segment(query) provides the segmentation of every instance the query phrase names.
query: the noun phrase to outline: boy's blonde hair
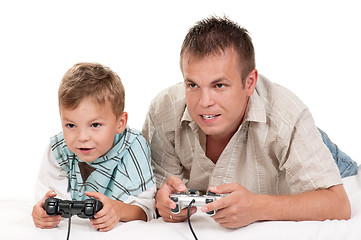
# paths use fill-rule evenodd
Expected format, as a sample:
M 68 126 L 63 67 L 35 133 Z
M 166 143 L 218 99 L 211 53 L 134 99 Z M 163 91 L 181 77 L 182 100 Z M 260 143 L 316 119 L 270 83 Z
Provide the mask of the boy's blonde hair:
M 66 72 L 60 84 L 58 92 L 58 97 L 59 107 L 61 106 L 67 108 L 74 109 L 79 105 L 81 101 L 87 97 L 91 97 L 93 101 L 101 105 L 105 104 L 107 100 L 111 103 L 114 114 L 118 117 L 123 113 L 125 101 L 125 91 L 122 82 L 118 75 L 109 68 L 97 63 L 77 63 Z

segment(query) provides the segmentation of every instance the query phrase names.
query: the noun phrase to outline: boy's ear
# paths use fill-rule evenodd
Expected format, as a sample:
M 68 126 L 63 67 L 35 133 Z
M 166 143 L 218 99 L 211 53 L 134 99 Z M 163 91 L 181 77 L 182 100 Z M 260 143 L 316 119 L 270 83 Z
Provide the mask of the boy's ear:
M 126 127 L 127 123 L 128 116 L 127 112 L 123 112 L 118 118 L 118 127 L 116 132 L 119 134 L 123 132 Z

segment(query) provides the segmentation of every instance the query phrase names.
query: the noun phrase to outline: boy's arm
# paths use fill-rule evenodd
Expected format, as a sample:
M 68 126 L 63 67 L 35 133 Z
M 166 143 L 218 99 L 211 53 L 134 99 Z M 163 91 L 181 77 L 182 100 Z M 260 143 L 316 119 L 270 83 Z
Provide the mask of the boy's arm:
M 67 175 L 65 171 L 61 168 L 55 159 L 51 151 L 50 144 L 46 148 L 39 170 L 38 177 L 36 181 L 35 192 L 35 200 L 36 202 L 33 207 L 32 215 L 34 223 L 37 227 L 44 228 L 51 228 L 55 227 L 59 223 L 62 218 L 60 215 L 54 216 L 48 216 L 43 208 L 45 200 L 50 197 L 58 196 L 60 198 L 69 199 L 71 194 L 67 193 L 68 181 Z
M 140 220 L 147 221 L 147 215 L 140 206 L 128 204 L 117 200 L 113 200 L 101 193 L 95 192 L 86 192 L 85 194 L 89 197 L 95 198 L 102 202 L 103 208 L 99 212 L 94 215 L 94 219 L 90 219 L 93 225 L 93 228 L 103 232 L 108 231 L 112 229 L 116 226 L 119 221 L 126 222 L 136 220 Z
M 44 153 L 43 158 L 40 165 L 35 187 L 35 201 L 38 201 L 43 198 L 44 194 L 50 190 L 56 191 L 58 198 L 65 199 L 70 199 L 70 192 L 68 192 L 68 184 L 69 186 L 68 177 L 66 171 L 60 167 L 53 154 L 51 150 L 50 142 Z
M 33 221 L 36 227 L 43 228 L 47 229 L 56 227 L 62 219 L 63 218 L 59 215 L 51 216 L 47 215 L 45 210 L 43 208 L 46 199 L 50 197 L 55 197 L 56 193 L 53 191 L 48 191 L 43 197 L 43 198 L 36 203 L 33 207 L 32 214 Z
M 147 217 L 146 221 L 149 221 L 155 218 L 156 218 L 155 205 L 155 201 L 154 197 L 156 192 L 156 184 L 154 184 L 154 185 L 145 191 L 136 196 L 130 196 L 123 202 L 125 203 L 138 206 L 146 213 L 146 217 Z

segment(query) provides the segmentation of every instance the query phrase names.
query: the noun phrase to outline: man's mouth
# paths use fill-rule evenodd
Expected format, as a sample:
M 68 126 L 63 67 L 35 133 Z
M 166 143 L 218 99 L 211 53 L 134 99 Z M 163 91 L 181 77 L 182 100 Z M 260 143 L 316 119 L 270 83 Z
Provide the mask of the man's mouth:
M 203 119 L 208 120 L 214 119 L 216 117 L 220 116 L 220 114 L 215 114 L 217 115 L 200 115 Z

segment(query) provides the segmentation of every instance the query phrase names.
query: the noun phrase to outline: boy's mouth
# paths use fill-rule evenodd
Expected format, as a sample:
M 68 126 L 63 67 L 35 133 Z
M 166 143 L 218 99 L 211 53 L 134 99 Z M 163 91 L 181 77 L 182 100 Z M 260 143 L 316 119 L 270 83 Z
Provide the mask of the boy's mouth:
M 93 150 L 95 148 L 78 148 L 79 151 L 83 153 L 90 153 L 92 149 Z

